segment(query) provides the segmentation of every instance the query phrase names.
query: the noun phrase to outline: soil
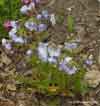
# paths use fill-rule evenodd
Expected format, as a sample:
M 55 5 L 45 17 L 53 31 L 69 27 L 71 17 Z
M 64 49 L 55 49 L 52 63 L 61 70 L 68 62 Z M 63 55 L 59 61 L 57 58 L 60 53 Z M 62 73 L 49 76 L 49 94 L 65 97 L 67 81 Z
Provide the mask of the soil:
M 50 28 L 49 31 L 50 36 L 49 40 L 57 44 L 61 44 L 65 42 L 66 38 L 70 36 L 77 36 L 77 38 L 80 38 L 81 42 L 84 47 L 85 52 L 87 51 L 94 54 L 97 61 L 97 64 L 100 69 L 100 66 L 100 22 L 100 3 L 96 0 L 51 0 L 45 7 L 46 9 L 47 7 L 49 11 L 54 13 L 58 15 L 62 15 L 64 18 L 63 22 L 62 24 L 58 24 L 54 27 Z M 19 71 L 20 69 L 22 73 L 26 71 L 24 70 L 29 70 L 31 68 L 26 66 L 22 57 L 24 54 L 22 50 L 18 55 L 17 51 L 14 57 L 8 55 L 8 53 L 1 47 L 0 54 L 0 55 L 3 53 L 9 58 L 7 59 L 12 61 L 9 64 L 5 63 L 1 64 L 3 62 L 0 60 L 1 63 L 0 64 L 0 90 L 2 85 L 5 90 L 1 90 L 0 93 L 0 106 L 49 106 L 53 106 L 51 103 L 51 105 L 47 102 L 49 101 L 49 102 L 53 100 L 53 98 L 57 98 L 57 100 L 59 100 L 58 104 L 55 104 L 54 106 L 100 106 L 100 85 L 98 86 L 94 89 L 91 88 L 91 89 L 88 94 L 84 95 L 85 96 L 76 95 L 76 97 L 62 97 L 58 96 L 54 97 L 47 97 L 44 95 L 39 95 L 32 93 L 33 94 L 29 94 L 25 92 L 18 92 L 12 91 L 14 92 L 6 91 L 5 88 L 8 81 L 13 82 L 13 79 L 10 78 L 10 80 L 3 81 L 3 77 L 4 79 L 8 77 L 9 77 L 8 74 L 9 72 L 7 71 L 16 69 Z M 75 30 L 73 33 L 69 33 L 67 29 L 67 16 L 70 14 L 74 17 L 75 21 Z M 3 85 L 1 84 L 3 83 L 6 85 Z M 43 8 L 44 8 L 44 6 L 40 7 Z M 70 10 L 71 8 L 71 12 Z M 0 58 L 1 60 L 1 56 Z

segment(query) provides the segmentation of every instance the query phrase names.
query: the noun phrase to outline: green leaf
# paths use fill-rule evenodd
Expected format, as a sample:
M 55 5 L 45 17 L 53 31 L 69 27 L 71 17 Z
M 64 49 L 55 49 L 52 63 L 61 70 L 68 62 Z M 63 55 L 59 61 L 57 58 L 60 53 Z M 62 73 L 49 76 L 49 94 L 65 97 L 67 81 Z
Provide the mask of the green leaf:
M 69 15 L 68 14 L 67 20 L 68 26 L 68 30 L 69 32 L 73 32 L 74 30 L 74 20 L 73 16 Z

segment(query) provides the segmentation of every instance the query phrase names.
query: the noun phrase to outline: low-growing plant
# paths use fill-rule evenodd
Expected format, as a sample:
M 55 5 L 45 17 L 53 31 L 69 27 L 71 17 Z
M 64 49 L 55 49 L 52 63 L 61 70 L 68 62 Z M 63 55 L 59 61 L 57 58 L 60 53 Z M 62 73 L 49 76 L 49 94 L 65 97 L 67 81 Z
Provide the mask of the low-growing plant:
M 84 79 L 85 69 L 80 66 L 76 65 L 78 66 L 80 70 L 76 73 L 73 75 L 69 75 L 66 73 L 62 71 L 60 71 L 56 65 L 54 65 L 40 61 L 36 56 L 31 56 L 33 57 L 29 60 L 27 61 L 32 65 L 33 69 L 33 73 L 31 78 L 26 76 L 20 75 L 16 76 L 18 77 L 17 80 L 24 84 L 26 87 L 30 87 L 36 89 L 41 92 L 44 93 L 52 95 L 66 93 L 67 97 L 69 95 L 80 93 L 78 94 L 83 94 L 87 92 L 87 88 L 88 88 L 86 84 L 84 83 Z M 75 62 L 74 66 L 76 64 Z

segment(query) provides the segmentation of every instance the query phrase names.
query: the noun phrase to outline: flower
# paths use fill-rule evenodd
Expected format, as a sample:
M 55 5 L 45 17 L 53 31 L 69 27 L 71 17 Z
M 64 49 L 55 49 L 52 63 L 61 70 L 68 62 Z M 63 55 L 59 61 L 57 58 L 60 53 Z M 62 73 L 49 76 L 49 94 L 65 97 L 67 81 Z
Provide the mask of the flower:
M 4 37 L 2 40 L 2 45 L 4 46 L 7 42 L 7 41 Z
M 18 22 L 16 21 L 11 21 L 11 24 L 12 28 L 16 28 L 17 30 L 18 26 Z
M 26 55 L 29 56 L 33 55 L 32 54 L 32 50 L 30 49 L 26 51 Z
M 51 14 L 50 17 L 50 21 L 53 27 L 56 23 L 55 14 Z
M 18 27 L 17 22 L 18 21 L 12 21 L 9 20 L 5 21 L 3 25 L 5 29 L 9 31 L 10 30 L 13 28 L 17 28 Z
M 23 5 L 20 10 L 20 11 L 22 14 L 26 14 L 30 11 L 34 9 L 35 9 L 35 5 L 32 1 L 29 5 Z
M 49 18 L 49 14 L 47 10 L 43 10 L 42 13 L 43 18 L 48 19 Z
M 57 58 L 48 56 L 48 61 L 49 63 L 53 63 L 56 64 L 57 62 Z
M 49 14 L 47 10 L 43 10 L 40 15 L 39 13 L 36 17 L 38 20 L 45 19 L 47 19 L 45 20 L 49 19 Z
M 21 37 L 15 36 L 15 38 L 14 36 L 12 40 L 16 43 L 21 43 L 21 44 L 25 43 L 25 40 Z
M 42 15 L 40 14 L 39 14 L 35 17 L 39 20 L 43 19 L 42 18 Z
M 66 57 L 65 59 L 61 61 L 59 65 L 59 69 L 64 71 L 70 75 L 75 74 L 75 73 L 77 70 L 78 69 L 74 66 L 72 66 L 68 63 L 73 59 L 70 57 Z M 66 62 L 66 60 L 67 60 L 67 61 Z
M 93 60 L 91 59 L 87 59 L 86 61 L 85 59 L 85 64 L 88 65 L 92 65 L 93 64 Z
M 5 21 L 3 25 L 6 30 L 8 31 L 12 29 L 12 26 L 11 21 L 7 20 L 9 21 Z
M 33 9 L 35 9 L 35 4 L 36 3 L 32 2 L 28 5 L 28 10 L 31 11 Z
M 2 40 L 2 44 L 6 49 L 11 50 L 12 46 L 11 47 L 11 43 L 9 43 L 4 37 Z
M 71 43 L 65 43 L 65 49 L 68 49 L 69 50 L 77 48 L 78 44 L 73 42 Z
M 36 24 L 36 23 L 28 21 L 25 23 L 25 27 L 31 31 L 35 30 L 36 31 L 37 31 L 37 27 L 38 27 Z
M 10 43 L 6 43 L 4 46 L 7 50 L 11 50 L 12 48 L 11 44 Z
M 39 43 L 38 50 L 38 55 L 41 60 L 47 62 L 51 63 L 55 63 L 56 65 L 58 57 L 60 56 L 61 52 L 60 48 L 55 49 L 51 47 L 48 46 L 48 43 Z
M 17 30 L 18 29 L 14 28 L 10 30 L 12 31 L 9 32 L 9 37 L 12 38 L 16 36 Z
M 37 47 L 38 55 L 39 57 L 42 61 L 47 62 L 48 58 L 48 54 L 47 50 L 48 46 L 48 43 L 44 43 L 40 42 L 38 48 Z
M 48 47 L 48 52 L 49 56 L 54 57 L 59 57 L 61 53 L 61 49 L 59 48 Z
M 91 53 L 86 60 L 85 58 L 85 64 L 90 66 L 91 65 L 93 64 L 93 55 Z
M 27 14 L 28 10 L 28 6 L 26 5 L 25 5 L 21 7 L 20 12 L 23 14 Z
M 47 29 L 47 25 L 45 24 L 39 24 L 38 27 L 38 31 L 41 32 L 45 31 Z

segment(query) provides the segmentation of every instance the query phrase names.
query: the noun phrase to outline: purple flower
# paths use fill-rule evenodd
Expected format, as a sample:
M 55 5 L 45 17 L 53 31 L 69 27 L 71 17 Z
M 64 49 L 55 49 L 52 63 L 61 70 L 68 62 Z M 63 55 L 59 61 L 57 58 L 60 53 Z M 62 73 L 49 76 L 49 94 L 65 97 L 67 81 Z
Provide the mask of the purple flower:
M 35 30 L 36 31 L 37 31 L 37 27 L 36 23 L 32 22 L 26 22 L 25 25 L 25 27 L 31 31 Z
M 42 18 L 42 15 L 40 14 L 39 14 L 35 17 L 39 20 L 43 19 Z
M 59 69 L 64 71 L 70 75 L 75 74 L 77 70 L 78 69 L 74 66 L 72 66 L 67 63 L 68 61 L 67 62 L 64 58 L 64 60 L 60 62 L 59 67 Z
M 90 65 L 94 64 L 93 63 L 93 60 L 91 59 L 87 59 L 85 62 L 85 64 Z
M 46 19 L 50 18 L 49 17 L 49 14 L 47 10 L 43 10 L 42 12 L 42 16 Z
M 12 40 L 16 43 L 21 43 L 21 44 L 25 43 L 25 40 L 21 37 L 16 36 L 16 38 L 15 36 Z
M 11 21 L 10 20 L 6 20 L 8 21 L 5 21 L 3 25 L 6 30 L 8 31 L 12 29 Z
M 73 49 L 77 48 L 78 44 L 77 46 L 77 43 L 65 43 L 65 49 L 70 49 L 68 50 Z
M 38 27 L 38 31 L 41 32 L 46 30 L 47 29 L 47 25 L 45 24 L 39 24 Z
M 27 14 L 28 10 L 28 6 L 26 5 L 25 5 L 21 7 L 20 12 L 23 14 Z
M 48 43 L 44 43 L 40 42 L 38 47 L 37 50 L 39 58 L 43 61 L 46 62 L 48 61 L 48 53 L 47 49 L 48 47 Z
M 12 48 L 11 44 L 10 43 L 6 43 L 5 46 L 6 49 L 11 50 Z

